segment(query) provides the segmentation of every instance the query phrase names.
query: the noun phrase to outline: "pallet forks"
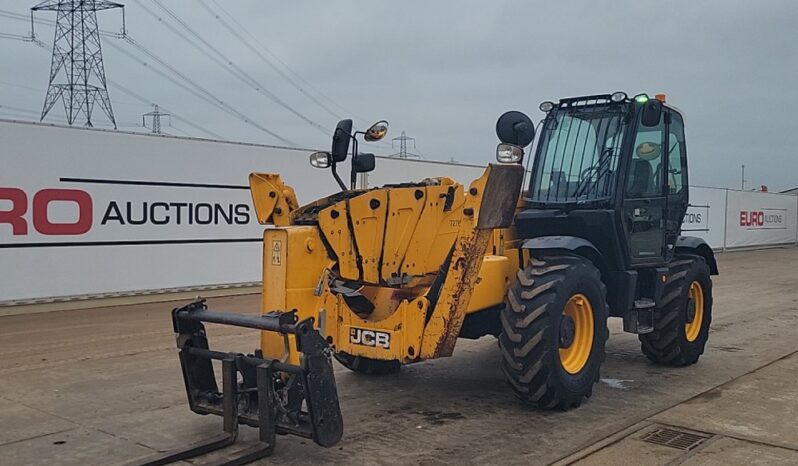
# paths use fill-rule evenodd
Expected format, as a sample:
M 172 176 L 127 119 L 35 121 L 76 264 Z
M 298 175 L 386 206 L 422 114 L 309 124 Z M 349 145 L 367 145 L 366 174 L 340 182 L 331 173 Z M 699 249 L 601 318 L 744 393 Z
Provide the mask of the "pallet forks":
M 312 317 L 298 323 L 295 312 L 275 313 L 253 316 L 208 310 L 205 300 L 199 299 L 189 304 L 172 310 L 172 317 L 182 371 L 190 408 L 194 413 L 220 415 L 223 419 L 223 433 L 206 440 L 175 450 L 138 460 L 130 465 L 149 466 L 163 465 L 192 458 L 228 447 L 237 440 L 239 423 L 259 428 L 259 444 L 240 453 L 232 459 L 221 461 L 213 464 L 229 466 L 246 464 L 272 454 L 277 434 L 288 434 L 310 439 L 321 446 L 330 447 L 340 440 L 343 430 L 343 425 L 328 345 L 314 327 Z M 301 360 L 299 365 L 264 359 L 259 351 L 251 355 L 220 352 L 209 349 L 204 322 L 229 325 L 279 333 L 283 335 L 294 335 Z M 221 361 L 222 387 L 219 391 L 212 364 L 213 360 Z

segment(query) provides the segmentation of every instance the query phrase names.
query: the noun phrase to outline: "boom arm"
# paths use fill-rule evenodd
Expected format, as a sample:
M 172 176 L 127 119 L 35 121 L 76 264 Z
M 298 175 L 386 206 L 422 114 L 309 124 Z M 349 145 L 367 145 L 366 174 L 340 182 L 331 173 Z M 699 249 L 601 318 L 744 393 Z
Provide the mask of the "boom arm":
M 277 226 L 286 226 L 290 224 L 290 213 L 298 208 L 298 202 L 293 188 L 283 182 L 279 174 L 265 173 L 251 173 L 249 177 L 250 187 L 253 203 L 259 223 L 264 224 L 273 224 Z

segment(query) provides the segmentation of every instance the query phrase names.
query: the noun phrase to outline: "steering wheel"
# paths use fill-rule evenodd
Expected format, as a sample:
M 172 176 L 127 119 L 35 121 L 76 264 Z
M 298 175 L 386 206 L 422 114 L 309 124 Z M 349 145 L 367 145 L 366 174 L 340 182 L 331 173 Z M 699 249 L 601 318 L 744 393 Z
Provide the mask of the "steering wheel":
M 602 172 L 605 168 L 610 160 L 613 152 L 613 148 L 606 148 L 601 153 L 597 164 L 589 166 L 580 172 L 578 184 L 577 184 L 574 195 L 577 197 L 590 186 L 592 177 L 595 175 L 596 179 L 600 178 Z
M 594 171 L 597 175 L 600 170 L 601 165 L 593 165 L 588 167 L 581 172 L 579 178 L 580 184 L 588 182 L 594 173 Z

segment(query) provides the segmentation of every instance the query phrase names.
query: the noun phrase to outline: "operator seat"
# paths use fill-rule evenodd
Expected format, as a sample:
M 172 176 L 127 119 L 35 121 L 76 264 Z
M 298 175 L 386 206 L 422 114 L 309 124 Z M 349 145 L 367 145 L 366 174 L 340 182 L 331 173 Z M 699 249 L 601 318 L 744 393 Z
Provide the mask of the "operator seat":
M 645 197 L 651 194 L 651 188 L 653 184 L 653 171 L 651 165 L 647 160 L 637 159 L 632 159 L 631 178 L 629 182 L 627 192 L 629 196 L 638 198 Z
M 550 177 L 550 182 L 549 195 L 552 200 L 564 200 L 568 196 L 569 186 L 566 175 L 563 171 L 552 171 Z

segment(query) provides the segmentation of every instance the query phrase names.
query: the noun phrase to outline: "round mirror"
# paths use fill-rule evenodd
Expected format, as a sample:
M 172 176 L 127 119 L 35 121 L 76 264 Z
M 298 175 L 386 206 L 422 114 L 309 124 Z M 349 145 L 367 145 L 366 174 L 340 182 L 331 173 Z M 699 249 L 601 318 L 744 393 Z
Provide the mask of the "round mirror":
M 371 126 L 365 133 L 364 137 L 365 141 L 372 142 L 378 141 L 382 139 L 387 135 L 388 127 L 388 122 L 384 120 L 381 120 Z
M 500 141 L 507 144 L 513 144 L 520 147 L 524 147 L 530 144 L 534 140 L 535 134 L 535 127 L 531 119 L 522 112 L 514 111 L 509 111 L 500 116 L 497 122 L 496 129 L 497 135 Z

